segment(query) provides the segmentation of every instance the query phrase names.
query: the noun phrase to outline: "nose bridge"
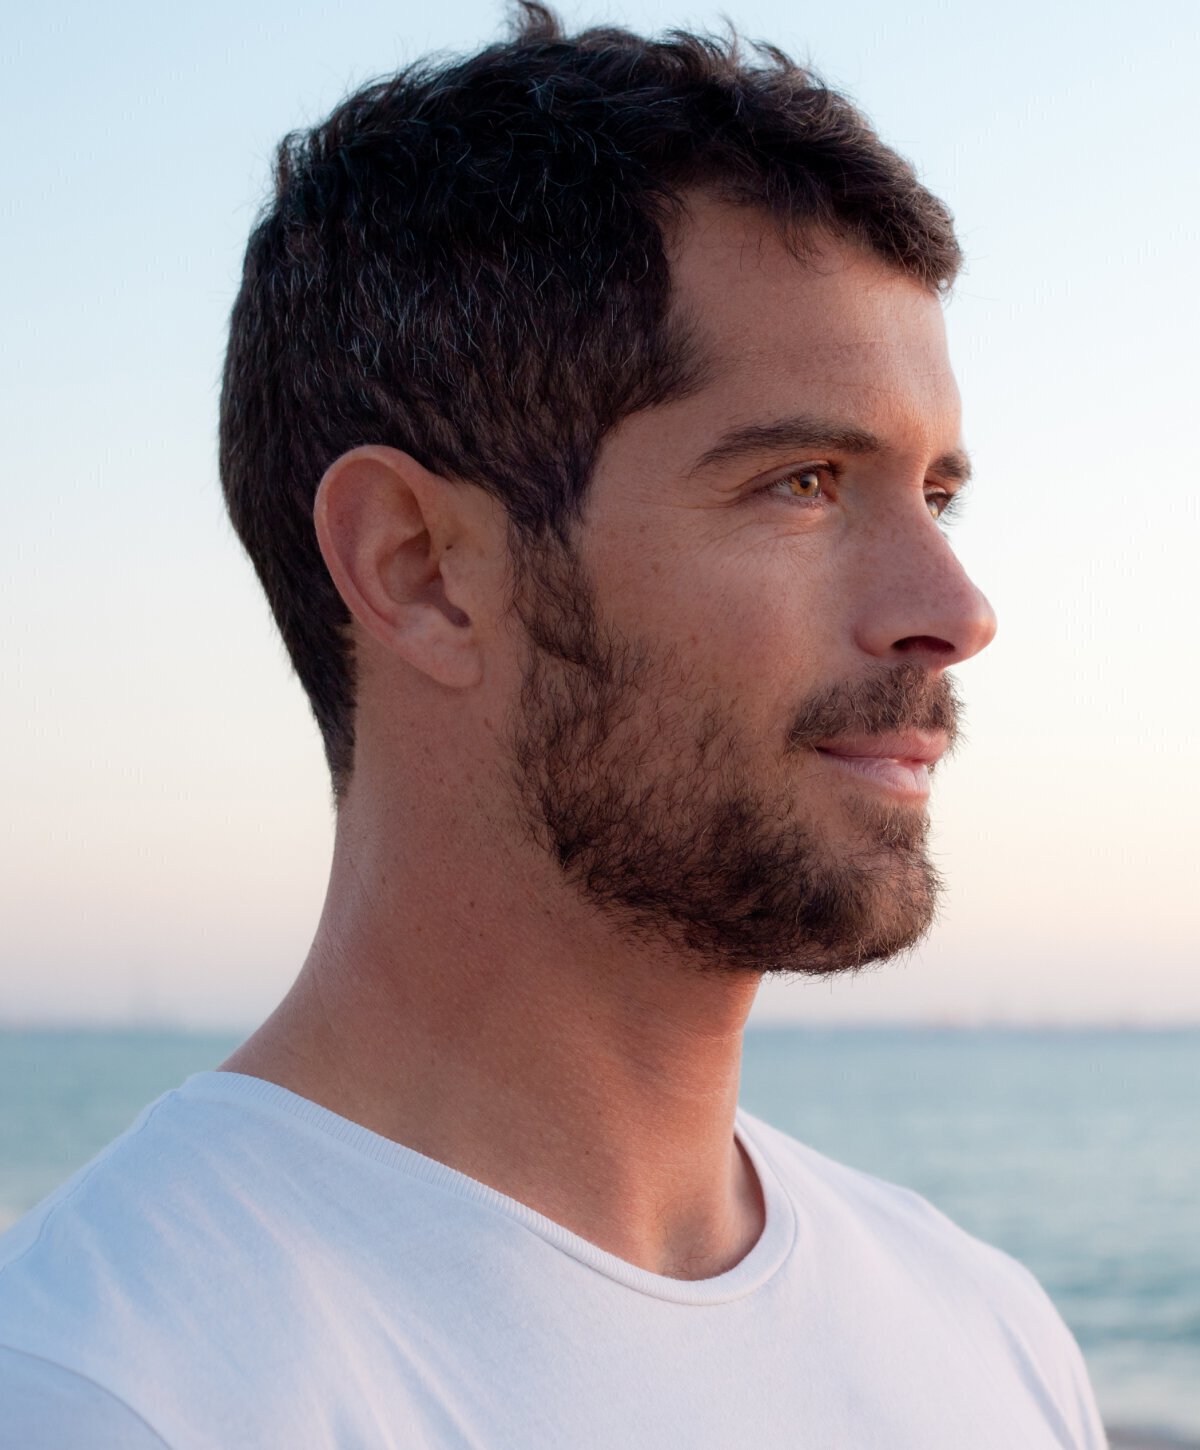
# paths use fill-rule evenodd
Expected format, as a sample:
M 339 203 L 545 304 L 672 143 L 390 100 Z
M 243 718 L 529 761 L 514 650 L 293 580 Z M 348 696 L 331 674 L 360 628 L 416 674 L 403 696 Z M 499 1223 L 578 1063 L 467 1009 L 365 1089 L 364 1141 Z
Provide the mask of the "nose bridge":
M 945 666 L 968 658 L 982 650 L 994 636 L 996 624 L 993 610 L 980 589 L 970 579 L 943 532 L 923 507 L 890 521 L 890 527 L 873 534 L 866 549 L 861 574 L 863 585 L 857 619 L 858 644 L 873 655 L 890 660 L 924 652 Z

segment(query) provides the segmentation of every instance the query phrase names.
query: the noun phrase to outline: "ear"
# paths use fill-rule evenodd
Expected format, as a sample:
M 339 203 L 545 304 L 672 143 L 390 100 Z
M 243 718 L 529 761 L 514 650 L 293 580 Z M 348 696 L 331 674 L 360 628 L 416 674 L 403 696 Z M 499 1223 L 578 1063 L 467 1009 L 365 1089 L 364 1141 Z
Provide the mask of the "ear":
M 464 689 L 480 682 L 483 664 L 479 623 L 487 611 L 486 576 L 490 571 L 479 566 L 487 557 L 499 505 L 474 485 L 447 480 L 426 470 L 408 454 L 389 447 L 370 445 L 352 449 L 332 463 L 321 480 L 314 504 L 314 521 L 320 550 L 335 585 L 356 623 L 383 647 L 441 685 Z

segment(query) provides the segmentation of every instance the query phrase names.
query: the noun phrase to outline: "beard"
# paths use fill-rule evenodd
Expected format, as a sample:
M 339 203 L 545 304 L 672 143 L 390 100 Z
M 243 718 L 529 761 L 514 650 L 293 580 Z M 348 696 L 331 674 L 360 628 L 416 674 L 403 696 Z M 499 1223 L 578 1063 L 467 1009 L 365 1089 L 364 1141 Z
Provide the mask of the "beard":
M 530 642 L 518 710 L 510 724 L 509 742 L 519 809 L 530 836 L 555 858 L 566 880 L 628 939 L 681 952 L 699 968 L 727 972 L 832 974 L 891 957 L 917 943 L 934 919 L 941 883 L 927 853 L 928 818 L 923 806 L 880 803 L 856 788 L 837 806 L 848 824 L 834 831 L 806 810 L 801 787 L 805 764 L 818 764 L 813 746 L 842 734 L 938 729 L 955 739 L 959 707 L 950 678 L 910 664 L 820 690 L 801 701 L 777 748 L 773 780 L 762 765 L 764 747 L 747 740 L 734 701 L 700 689 L 676 650 L 625 637 L 602 619 L 580 563 L 569 550 L 553 547 L 525 554 L 515 606 Z M 828 810 L 828 782 L 819 779 L 817 789 Z

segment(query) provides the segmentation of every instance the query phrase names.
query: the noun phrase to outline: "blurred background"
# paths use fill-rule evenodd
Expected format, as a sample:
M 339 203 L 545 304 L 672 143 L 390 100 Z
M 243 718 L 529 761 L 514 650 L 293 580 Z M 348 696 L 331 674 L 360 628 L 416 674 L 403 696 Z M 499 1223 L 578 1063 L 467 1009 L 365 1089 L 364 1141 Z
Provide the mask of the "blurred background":
M 968 1227 L 1024 1258 L 1044 1280 L 1083 1343 L 1109 1420 L 1200 1436 L 1200 945 L 1195 734 L 1200 528 L 1195 439 L 1200 211 L 1196 179 L 1200 10 L 1189 0 L 1089 3 L 845 0 L 835 8 L 737 0 L 724 11 L 744 35 L 777 42 L 849 93 L 955 211 L 969 266 L 946 310 L 978 478 L 953 537 L 1001 618 L 996 644 L 961 671 L 969 740 L 936 789 L 936 852 L 951 886 L 939 927 L 910 959 L 844 981 L 767 984 L 747 1051 L 746 1104 L 835 1155 L 922 1189 Z M 24 6 L 8 18 L 0 65 L 3 522 L 0 790 L 0 1225 L 28 1207 L 182 1074 L 213 1064 L 283 993 L 305 952 L 321 903 L 333 822 L 319 741 L 256 584 L 223 515 L 215 466 L 216 399 L 227 315 L 278 137 L 323 115 L 350 87 L 432 51 L 471 50 L 500 32 L 504 9 L 494 1 L 158 4 Z M 719 27 L 723 13 L 683 0 L 561 6 L 567 21 Z

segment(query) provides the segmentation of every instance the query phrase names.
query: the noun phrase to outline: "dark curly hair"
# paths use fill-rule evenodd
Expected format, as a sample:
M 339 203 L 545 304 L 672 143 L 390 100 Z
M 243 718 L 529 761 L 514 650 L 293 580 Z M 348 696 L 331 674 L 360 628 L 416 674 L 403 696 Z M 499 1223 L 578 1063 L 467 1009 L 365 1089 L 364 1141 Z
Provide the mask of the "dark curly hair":
M 252 232 L 232 318 L 221 399 L 220 468 L 230 517 L 256 568 L 321 732 L 337 799 L 353 767 L 355 690 L 348 614 L 320 557 L 311 516 L 316 488 L 329 463 L 361 443 L 392 444 L 443 476 L 477 485 L 504 501 L 516 559 L 524 545 L 568 547 L 600 440 L 624 415 L 681 396 L 698 381 L 700 359 L 668 317 L 670 282 L 663 230 L 691 187 L 772 213 L 799 256 L 815 229 L 855 239 L 931 290 L 949 286 L 961 261 L 949 214 L 849 102 L 775 48 L 677 31 L 652 41 L 613 27 L 566 35 L 551 10 L 524 0 L 512 38 L 456 62 L 424 62 L 358 90 L 317 127 L 285 137 L 277 154 L 274 195 Z

